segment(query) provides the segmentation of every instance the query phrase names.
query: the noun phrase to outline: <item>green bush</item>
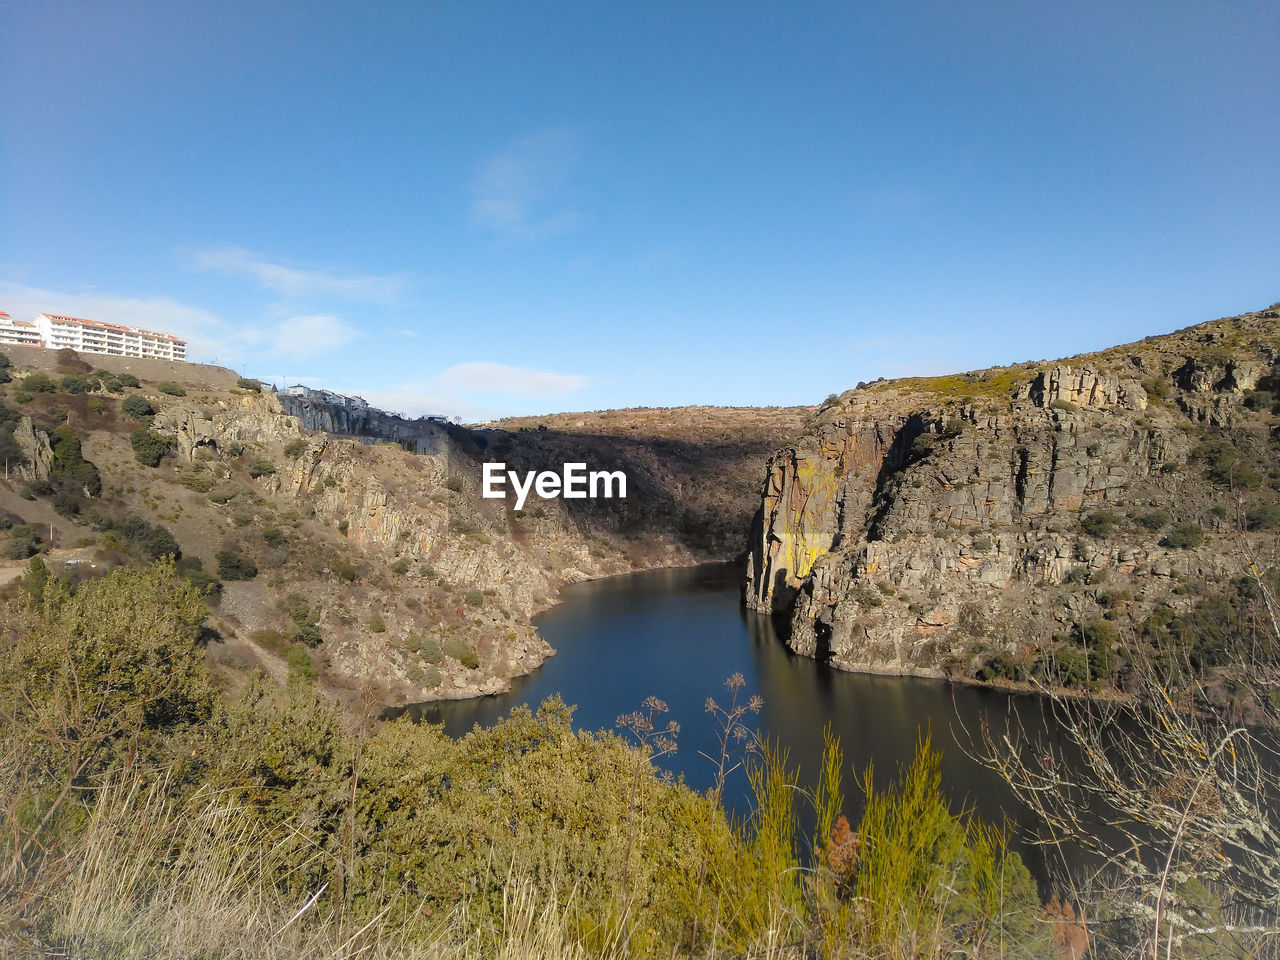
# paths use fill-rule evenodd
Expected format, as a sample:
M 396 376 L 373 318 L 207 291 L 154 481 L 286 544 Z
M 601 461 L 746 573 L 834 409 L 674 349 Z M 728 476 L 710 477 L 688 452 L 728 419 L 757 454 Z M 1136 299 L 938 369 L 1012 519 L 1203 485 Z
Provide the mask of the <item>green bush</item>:
M 1181 524 L 1172 528 L 1166 536 L 1162 539 L 1161 544 L 1166 547 L 1176 549 L 1192 549 L 1201 545 L 1206 537 L 1204 530 L 1198 524 Z
M 309 647 L 318 646 L 322 641 L 322 637 L 317 620 L 307 601 L 302 595 L 294 593 L 289 595 L 285 601 L 285 609 L 296 626 L 293 639 L 297 642 Z
M 472 589 L 467 591 L 464 598 L 466 604 L 475 607 L 481 607 L 484 603 L 484 595 L 479 589 Z
M 1007 653 L 1001 652 L 992 657 L 979 671 L 978 675 L 980 679 L 989 682 L 996 679 L 1000 679 L 1021 682 L 1027 680 L 1028 672 L 1026 664 Z
M 253 579 L 258 573 L 258 569 L 252 561 L 245 557 L 236 548 L 228 547 L 218 552 L 216 556 L 219 575 L 223 580 L 234 581 L 241 581 Z
M 121 410 L 133 419 L 144 420 L 154 415 L 156 411 L 150 402 L 144 397 L 138 394 L 133 394 L 126 397 L 121 403 Z
M 257 393 L 261 392 L 262 386 L 260 381 L 244 378 L 239 378 L 236 385 L 240 389 Z
M 463 488 L 463 483 L 460 477 L 456 476 L 451 476 L 446 479 L 444 486 L 449 490 L 453 492 L 461 492 Z
M 384 619 L 380 613 L 375 612 L 371 616 L 369 622 L 369 629 L 375 633 L 382 633 L 386 631 L 386 624 Z
M 1106 539 L 1113 533 L 1119 518 L 1112 512 L 1100 511 L 1085 516 L 1081 522 L 1081 528 L 1088 535 L 1096 539 Z
M 180 397 L 186 396 L 186 392 L 183 387 L 171 381 L 166 380 L 156 384 L 156 389 L 160 392 L 171 396 Z
M 305 440 L 300 438 L 292 441 L 285 446 L 283 451 L 286 456 L 292 459 L 297 459 L 305 452 L 307 445 Z
M 233 484 L 225 484 L 214 488 L 208 491 L 208 499 L 212 502 L 221 505 L 225 505 L 241 493 L 240 489 Z
M 210 475 L 193 471 L 183 472 L 179 479 L 180 484 L 186 488 L 199 493 L 208 493 L 213 489 L 214 481 Z
M 452 639 L 445 643 L 444 653 L 457 660 L 464 666 L 470 669 L 478 669 L 479 663 L 477 655 L 467 644 L 457 639 Z
M 1036 917 L 1039 902 L 1035 882 L 1017 854 L 1007 851 L 1004 835 L 975 821 L 970 814 L 953 814 L 942 788 L 941 753 L 932 749 L 928 735 L 919 740 L 914 758 L 897 783 L 878 790 L 870 765 L 862 778 L 868 798 L 855 836 L 860 839 L 861 856 L 855 859 L 850 880 L 849 909 L 853 915 L 853 928 L 858 930 L 859 955 L 883 957 L 929 957 L 950 955 L 944 946 L 945 928 L 966 926 L 977 941 L 1029 943 L 1038 938 Z M 937 892 L 946 889 L 951 896 L 945 908 L 938 905 Z
M 128 373 L 117 373 L 116 378 L 122 387 L 131 388 L 136 388 L 140 387 L 140 382 L 136 376 Z
M 318 671 L 311 657 L 305 648 L 300 646 L 292 646 L 286 651 L 285 658 L 291 674 L 308 681 L 314 681 L 318 676 Z
M 185 571 L 183 575 L 200 594 L 205 597 L 212 603 L 216 604 L 222 593 L 223 587 L 222 582 L 212 575 L 201 569 L 196 568 Z
M 272 462 L 264 458 L 256 458 L 249 466 L 248 470 L 249 474 L 252 478 L 258 478 L 275 474 L 276 468 Z
M 30 374 L 23 380 L 21 385 L 23 390 L 32 393 L 56 393 L 57 387 L 53 380 L 43 373 L 36 372 Z
M 1206 464 L 1206 474 L 1210 480 L 1221 485 L 1235 489 L 1252 489 L 1260 486 L 1264 478 L 1253 464 L 1241 457 L 1239 450 L 1231 443 L 1225 440 L 1214 440 L 1199 445 L 1192 452 L 1193 458 Z
M 959 420 L 948 420 L 941 426 L 937 435 L 938 440 L 943 441 L 947 441 L 958 438 L 963 433 L 963 423 Z
M 82 377 L 74 375 L 67 375 L 62 377 L 60 383 L 62 390 L 70 394 L 81 394 L 86 392 L 89 386 L 87 381 Z
M 1170 517 L 1167 511 L 1161 510 L 1154 510 L 1141 515 L 1137 519 L 1138 524 L 1147 530 L 1154 532 L 1159 530 L 1169 523 Z
M 1273 504 L 1265 504 L 1249 510 L 1246 515 L 1245 522 L 1246 529 L 1251 531 L 1258 530 L 1271 530 L 1280 527 L 1280 506 Z
M 854 586 L 851 592 L 852 599 L 861 606 L 873 608 L 882 606 L 884 601 L 882 597 L 866 582 L 859 581 Z
M 1090 666 L 1086 652 L 1068 643 L 1060 643 L 1038 659 L 1036 666 L 1039 674 L 1046 682 L 1067 687 L 1078 687 L 1087 685 L 1090 678 Z
M 1112 622 L 1100 619 L 1091 622 L 1084 630 L 1085 643 L 1092 648 L 1115 644 L 1119 639 L 1118 630 Z
M 42 601 L 45 587 L 52 575 L 48 567 L 40 556 L 36 555 L 31 558 L 26 570 L 21 579 L 22 586 L 32 598 L 38 602 Z
M 1163 378 L 1152 377 L 1143 380 L 1142 385 L 1149 398 L 1153 398 L 1156 400 L 1162 400 L 1167 396 L 1168 384 Z
M 178 543 L 170 531 L 162 525 L 153 525 L 143 518 L 135 515 L 130 515 L 118 520 L 99 518 L 97 525 L 108 537 L 130 553 L 142 559 L 150 561 L 166 556 L 172 556 L 176 559 L 181 559 L 182 553 Z
M 55 490 L 50 502 L 55 511 L 59 514 L 66 517 L 74 517 L 79 515 L 86 505 L 83 496 L 77 491 L 64 488 Z
M 440 662 L 443 656 L 443 650 L 439 642 L 430 638 L 426 638 L 420 641 L 418 648 L 419 653 L 425 661 L 431 664 L 436 664 Z
M 263 531 L 262 536 L 265 543 L 271 548 L 276 549 L 284 546 L 287 541 L 287 537 L 281 529 L 277 527 L 271 527 Z
M 100 474 L 95 464 L 83 458 L 81 442 L 69 426 L 63 425 L 54 430 L 51 438 L 53 450 L 52 469 L 52 476 L 57 480 L 72 486 L 76 492 L 92 497 L 100 496 L 102 492 L 102 483 Z
M 131 432 L 130 439 L 137 462 L 148 467 L 158 467 L 162 460 L 174 446 L 174 441 L 170 438 L 157 434 L 143 426 Z
M 18 710 L 17 722 L 34 730 L 42 715 L 55 708 L 60 711 L 62 737 L 44 743 L 41 752 L 42 775 L 67 765 L 91 785 L 114 759 L 127 763 L 139 752 L 156 751 L 148 759 L 157 760 L 162 746 L 156 739 L 162 730 L 174 731 L 211 719 L 218 700 L 204 670 L 197 632 L 208 611 L 202 599 L 167 560 L 149 567 L 125 566 L 99 579 L 85 580 L 72 593 L 65 581 L 52 580 L 46 590 L 39 629 L 13 635 L 0 666 L 0 697 L 12 694 L 16 671 L 21 671 L 22 696 L 18 703 L 6 696 L 6 710 Z
M 5 557 L 12 560 L 24 560 L 37 554 L 40 548 L 40 539 L 28 525 L 15 525 L 8 532 L 8 539 L 4 542 L 2 550 Z
M 1255 411 L 1268 410 L 1275 404 L 1275 396 L 1271 391 L 1265 390 L 1254 390 L 1246 392 L 1244 399 L 1244 405 L 1249 409 Z

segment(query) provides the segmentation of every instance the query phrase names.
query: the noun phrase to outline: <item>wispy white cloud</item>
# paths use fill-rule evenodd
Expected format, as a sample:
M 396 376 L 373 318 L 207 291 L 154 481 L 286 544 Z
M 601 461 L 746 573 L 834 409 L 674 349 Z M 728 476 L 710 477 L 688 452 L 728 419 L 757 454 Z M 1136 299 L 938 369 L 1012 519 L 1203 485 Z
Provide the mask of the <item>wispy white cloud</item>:
M 467 362 L 452 366 L 438 374 L 430 381 L 436 389 L 469 393 L 506 393 L 527 396 L 547 396 L 569 392 L 585 387 L 588 381 L 585 376 L 550 372 L 489 362 Z
M 294 298 L 331 297 L 360 302 L 389 303 L 401 299 L 407 291 L 409 284 L 408 278 L 400 274 L 370 275 L 344 274 L 272 261 L 238 246 L 198 252 L 190 257 L 189 264 L 193 269 L 215 272 L 233 276 L 247 276 L 257 281 L 264 288 Z
M 555 128 L 530 133 L 488 158 L 481 166 L 473 184 L 471 214 L 474 221 L 509 239 L 532 240 L 567 231 L 579 224 L 583 217 L 571 204 L 568 187 L 580 154 L 579 137 L 570 130 Z
M 286 317 L 269 331 L 269 347 L 275 354 L 295 359 L 308 359 L 338 349 L 363 335 L 360 331 L 335 316 L 319 314 Z

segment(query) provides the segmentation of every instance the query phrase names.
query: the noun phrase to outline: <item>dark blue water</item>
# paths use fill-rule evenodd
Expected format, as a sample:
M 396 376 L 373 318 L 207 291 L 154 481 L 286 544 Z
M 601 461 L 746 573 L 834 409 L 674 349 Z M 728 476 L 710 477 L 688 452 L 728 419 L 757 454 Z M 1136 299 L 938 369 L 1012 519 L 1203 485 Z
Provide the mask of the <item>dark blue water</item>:
M 759 693 L 765 706 L 751 721 L 762 736 L 780 743 L 800 770 L 801 785 L 812 785 L 822 749 L 824 727 L 829 723 L 841 739 L 845 754 L 845 811 L 854 821 L 863 808 L 859 776 L 872 761 L 881 787 L 912 757 L 918 737 L 931 732 L 933 745 L 942 751 L 943 783 L 955 806 L 969 806 L 989 822 L 1011 821 L 1021 838 L 1015 845 L 1042 881 L 1050 867 L 1024 842 L 1036 829 L 999 777 L 972 758 L 973 739 L 984 720 L 1000 730 L 1014 712 L 1031 728 L 1044 729 L 1039 700 L 928 680 L 860 675 L 837 671 L 789 652 L 770 618 L 745 611 L 740 601 L 741 567 L 730 563 L 690 568 L 661 570 L 570 585 L 563 590 L 560 604 L 535 619 L 539 631 L 557 651 L 536 673 L 513 681 L 510 693 L 472 700 L 424 704 L 409 708 L 420 719 L 442 723 L 452 736 L 503 718 L 518 704 L 536 705 L 557 692 L 575 708 L 575 724 L 584 730 L 615 729 L 618 716 L 637 710 L 650 695 L 664 699 L 680 728 L 677 752 L 659 761 L 695 788 L 705 789 L 714 782 L 715 765 L 702 755 L 719 756 L 715 723 L 703 707 L 708 696 L 727 704 L 726 678 L 737 672 L 746 680 L 739 699 Z M 748 808 L 749 786 L 740 770 L 727 782 L 726 801 L 740 813 Z

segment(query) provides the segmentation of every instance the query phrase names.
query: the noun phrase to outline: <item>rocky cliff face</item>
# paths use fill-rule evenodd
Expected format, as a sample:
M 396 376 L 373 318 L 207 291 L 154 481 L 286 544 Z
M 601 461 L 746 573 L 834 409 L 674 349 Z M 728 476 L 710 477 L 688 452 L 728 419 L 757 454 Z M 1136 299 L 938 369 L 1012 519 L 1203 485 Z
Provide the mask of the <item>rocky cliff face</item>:
M 1103 619 L 1118 629 L 1140 625 L 1156 606 L 1187 609 L 1187 582 L 1221 583 L 1240 573 L 1233 496 L 1243 496 L 1245 509 L 1266 507 L 1278 496 L 1266 476 L 1277 467 L 1270 394 L 1259 390 L 1280 382 L 1280 313 L 1270 310 L 1055 364 L 1032 364 L 949 377 L 884 382 L 848 392 L 823 407 L 802 439 L 769 460 L 746 575 L 746 603 L 756 610 L 790 617 L 792 648 L 845 669 L 933 676 L 981 676 L 994 660 L 1025 675 L 1033 663 Z M 1252 478 L 1248 489 L 1233 488 L 1224 457 Z
M 444 449 L 447 443 L 450 428 L 445 424 L 422 419 L 411 420 L 370 407 L 357 408 L 312 398 L 281 394 L 275 398 L 284 412 L 293 417 L 307 430 L 396 442 L 411 452 L 422 454 L 435 454 Z
M 16 465 L 16 472 L 18 476 L 29 483 L 34 483 L 49 480 L 52 472 L 53 452 L 48 433 L 35 428 L 31 417 L 22 417 L 13 432 L 14 439 L 24 458 L 22 462 Z
M 538 519 L 513 517 L 503 504 L 479 499 L 479 465 L 467 431 L 367 410 L 355 421 L 341 405 L 237 390 L 219 398 L 164 400 L 151 428 L 174 439 L 181 481 L 209 491 L 235 517 L 268 524 L 271 513 L 292 513 L 302 552 L 291 555 L 279 572 L 277 590 L 307 596 L 321 633 L 331 681 L 356 685 L 377 684 L 398 700 L 476 696 L 505 690 L 511 677 L 529 672 L 554 652 L 535 632 L 529 617 L 550 603 L 562 582 L 629 570 L 619 551 L 587 544 L 556 502 L 540 506 Z M 273 596 L 228 584 L 225 606 L 242 625 L 274 626 Z M 272 467 L 244 483 L 243 462 L 251 457 Z M 327 432 L 324 427 L 360 429 L 358 438 Z
M 798 432 L 803 411 L 705 410 L 639 411 L 554 417 L 537 429 L 515 423 L 474 429 L 398 416 L 320 398 L 281 396 L 189 380 L 185 398 L 142 390 L 157 411 L 150 429 L 174 440 L 173 454 L 145 480 L 150 488 L 133 508 L 164 517 L 188 554 L 209 558 L 229 546 L 253 558 L 264 572 L 254 583 L 225 585 L 220 630 L 268 647 L 273 634 L 293 634 L 280 598 L 303 596 L 321 636 L 326 680 L 355 689 L 379 688 L 388 702 L 473 696 L 501 691 L 553 653 L 531 624 L 533 614 L 551 604 L 563 583 L 651 567 L 741 556 L 754 499 L 752 479 L 769 450 Z M 629 481 L 628 499 L 598 502 L 532 498 L 520 512 L 508 501 L 481 498 L 481 465 L 492 459 L 517 470 L 558 469 L 563 461 L 584 461 L 596 469 L 624 469 Z M 93 441 L 95 456 L 108 466 L 114 489 L 133 489 L 138 469 L 120 435 Z M 167 516 L 160 512 L 170 490 L 181 507 Z

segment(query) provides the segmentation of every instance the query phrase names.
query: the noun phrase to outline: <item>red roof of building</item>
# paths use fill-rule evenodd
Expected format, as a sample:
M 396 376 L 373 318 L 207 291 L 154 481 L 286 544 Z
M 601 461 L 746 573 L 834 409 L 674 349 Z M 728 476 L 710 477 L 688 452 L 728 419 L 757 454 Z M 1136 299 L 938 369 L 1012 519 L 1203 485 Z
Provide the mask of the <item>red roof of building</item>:
M 162 333 L 121 325 L 117 325 L 94 320 L 50 314 L 44 314 L 52 320 L 78 324 L 86 326 L 124 332 L 140 333 L 169 340 L 176 343 L 185 345 L 185 341 L 166 333 Z
M 50 319 L 64 322 L 105 329 L 122 331 L 122 332 L 133 329 L 126 326 L 110 324 L 100 321 L 50 314 L 46 314 Z

